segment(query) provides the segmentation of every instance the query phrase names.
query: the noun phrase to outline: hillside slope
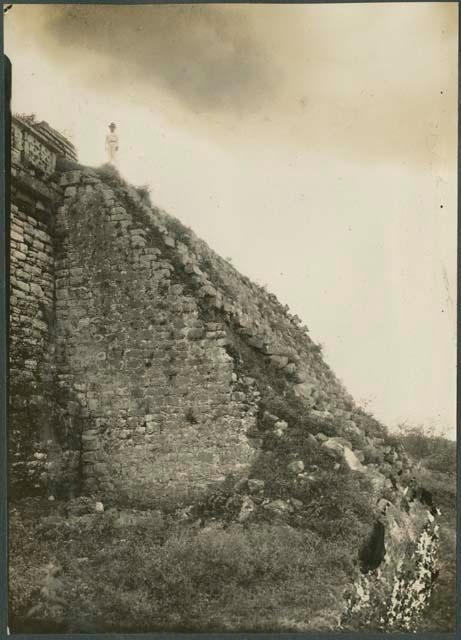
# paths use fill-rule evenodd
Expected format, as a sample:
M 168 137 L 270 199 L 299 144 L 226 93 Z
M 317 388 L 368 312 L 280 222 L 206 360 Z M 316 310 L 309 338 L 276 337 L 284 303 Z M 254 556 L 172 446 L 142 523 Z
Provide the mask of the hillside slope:
M 54 228 L 55 316 L 53 322 L 52 368 L 55 386 L 55 435 L 46 457 L 48 502 L 29 498 L 14 508 L 12 520 L 16 538 L 25 546 L 12 552 L 12 604 L 17 630 L 58 628 L 75 631 L 223 630 L 416 629 L 420 618 L 431 589 L 437 539 L 436 508 L 413 477 L 412 466 L 400 443 L 371 416 L 357 406 L 322 358 L 321 349 L 312 341 L 306 328 L 271 294 L 250 282 L 178 221 L 150 204 L 144 193 L 126 184 L 110 166 L 97 170 L 76 166 L 58 176 L 65 195 Z M 32 590 L 22 575 L 35 575 Z M 47 589 L 39 593 L 41 570 Z

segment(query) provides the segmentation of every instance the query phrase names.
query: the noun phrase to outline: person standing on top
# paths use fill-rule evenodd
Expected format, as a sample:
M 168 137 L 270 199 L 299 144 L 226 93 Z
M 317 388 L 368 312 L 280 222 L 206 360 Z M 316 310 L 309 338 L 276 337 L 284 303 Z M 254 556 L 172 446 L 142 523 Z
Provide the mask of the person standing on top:
M 115 132 L 116 126 L 113 122 L 109 125 L 110 133 L 106 134 L 105 147 L 106 151 L 108 155 L 108 160 L 110 164 L 116 166 L 117 162 L 118 144 L 118 136 Z

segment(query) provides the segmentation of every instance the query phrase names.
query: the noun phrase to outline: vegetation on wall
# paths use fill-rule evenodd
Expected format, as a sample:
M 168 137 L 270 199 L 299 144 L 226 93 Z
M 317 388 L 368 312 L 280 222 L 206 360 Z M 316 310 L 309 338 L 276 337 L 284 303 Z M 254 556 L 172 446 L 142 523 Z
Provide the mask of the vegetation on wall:
M 337 630 L 341 623 L 347 589 L 354 585 L 367 597 L 372 576 L 361 576 L 360 551 L 376 526 L 377 510 L 372 475 L 350 467 L 346 460 L 323 444 L 330 439 L 345 446 L 387 484 L 381 495 L 398 502 L 392 455 L 404 444 L 415 465 L 416 480 L 442 509 L 439 588 L 434 588 L 419 628 L 451 630 L 454 618 L 453 578 L 454 476 L 453 449 L 445 440 L 414 431 L 392 435 L 374 418 L 354 405 L 323 360 L 320 347 L 304 336 L 310 366 L 320 392 L 311 405 L 294 390 L 300 379 L 295 366 L 287 376 L 271 364 L 271 357 L 249 340 L 248 330 L 224 309 L 214 306 L 198 294 L 194 269 L 186 271 L 174 244 L 193 245 L 189 228 L 155 210 L 145 210 L 150 195 L 140 187 L 137 206 L 116 170 L 107 165 L 95 171 L 113 191 L 79 203 L 82 218 L 70 215 L 69 225 L 75 235 L 78 252 L 91 252 L 87 267 L 98 280 L 97 305 L 105 322 L 116 296 L 109 287 L 110 235 L 119 238 L 125 231 L 119 223 L 109 224 L 100 213 L 105 197 L 123 205 L 151 250 L 156 249 L 171 270 L 158 290 L 159 303 L 154 313 L 158 318 L 165 309 L 168 292 L 174 285 L 199 300 L 193 310 L 201 326 L 192 328 L 200 337 L 210 325 L 217 324 L 223 335 L 219 357 L 229 365 L 228 378 L 232 380 L 221 397 L 238 396 L 250 417 L 251 431 L 237 435 L 251 443 L 256 455 L 245 474 L 222 473 L 218 483 L 189 501 L 172 493 L 155 502 L 138 482 L 139 500 L 98 490 L 85 497 L 48 501 L 34 496 L 11 504 L 10 593 L 11 627 L 15 632 L 259 631 Z M 265 327 L 268 334 L 277 337 L 277 316 L 282 306 L 271 305 L 270 294 L 250 287 L 241 295 L 250 310 L 258 306 L 258 319 L 272 316 Z M 234 272 L 226 279 L 207 252 L 199 256 L 201 268 L 211 275 L 212 281 L 229 299 L 235 294 Z M 191 393 L 175 414 L 183 428 L 207 437 Z M 113 284 L 124 306 L 136 309 L 125 322 L 131 331 L 143 309 L 138 293 L 128 282 Z M 148 424 L 150 443 L 161 430 L 146 410 L 136 427 L 141 443 L 132 458 L 138 466 Z M 352 630 L 376 630 L 382 623 L 371 606 L 349 621 Z M 155 369 L 151 334 L 147 331 L 145 350 L 140 348 L 139 371 Z M 172 382 L 181 365 L 170 354 L 161 360 Z M 392 590 L 392 580 L 383 586 L 378 579 L 373 602 L 384 601 Z M 405 577 L 397 575 L 402 593 L 419 578 L 412 568 Z M 406 630 L 397 620 L 398 606 L 386 620 L 394 630 Z M 165 222 L 170 244 L 164 243 L 163 233 L 152 220 L 157 216 Z M 167 340 L 177 335 L 173 321 L 165 330 Z M 64 419 L 60 433 L 66 440 L 72 436 Z M 132 396 L 141 393 L 136 375 Z M 173 455 L 178 457 L 177 442 L 170 442 Z M 94 245 L 87 246 L 86 235 L 96 238 Z M 284 314 L 284 328 L 292 321 Z M 302 335 L 295 329 L 289 337 Z

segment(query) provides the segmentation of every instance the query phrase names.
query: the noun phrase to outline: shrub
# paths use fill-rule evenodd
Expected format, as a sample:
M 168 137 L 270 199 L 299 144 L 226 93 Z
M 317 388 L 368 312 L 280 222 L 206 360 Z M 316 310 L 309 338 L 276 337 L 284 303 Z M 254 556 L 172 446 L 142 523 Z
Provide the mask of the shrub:
M 382 450 L 371 446 L 366 446 L 362 449 L 364 456 L 364 464 L 378 464 L 382 463 L 384 459 L 384 455 Z
M 115 166 L 109 163 L 106 163 L 98 167 L 94 170 L 99 177 L 110 184 L 120 186 L 121 182 L 120 174 Z
M 15 116 L 19 119 L 27 123 L 27 124 L 34 125 L 37 121 L 36 114 L 32 113 L 33 114 L 20 113 L 15 114 Z
M 346 469 L 336 471 L 329 469 L 319 471 L 315 482 L 298 491 L 296 495 L 306 504 L 302 524 L 317 532 L 321 537 L 327 540 L 340 540 L 349 550 L 349 556 L 356 559 L 359 546 L 373 525 L 373 511 L 370 497 L 371 493 L 368 481 L 361 475 L 350 472 Z
M 27 618 L 34 619 L 49 619 L 59 624 L 63 621 L 64 612 L 66 604 L 64 597 L 66 586 L 63 580 L 61 566 L 55 563 L 51 562 L 45 567 L 42 586 L 37 596 L 37 602 L 31 607 L 27 613 Z
M 142 185 L 138 187 L 136 187 L 136 191 L 140 197 L 142 201 L 149 205 L 151 205 L 151 193 L 150 186 L 148 185 Z
M 456 443 L 440 435 L 436 435 L 434 429 L 416 426 L 399 425 L 399 431 L 398 438 L 404 445 L 406 450 L 415 460 L 420 461 L 428 468 L 444 472 L 456 473 Z
M 176 237 L 186 244 L 189 242 L 191 235 L 193 235 L 192 229 L 181 222 L 178 219 L 168 215 L 165 220 L 165 225 L 170 233 L 174 234 Z
M 364 450 L 367 445 L 366 437 L 361 433 L 357 433 L 350 431 L 345 434 L 347 438 L 351 444 L 354 449 Z
M 185 418 L 188 423 L 192 425 L 198 424 L 199 421 L 195 411 L 193 407 L 188 407 L 185 413 Z

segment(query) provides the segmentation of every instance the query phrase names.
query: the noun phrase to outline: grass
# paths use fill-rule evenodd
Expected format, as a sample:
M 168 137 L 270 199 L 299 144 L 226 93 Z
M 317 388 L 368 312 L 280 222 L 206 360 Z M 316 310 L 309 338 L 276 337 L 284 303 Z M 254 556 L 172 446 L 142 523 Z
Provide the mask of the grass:
M 202 519 L 196 509 L 188 509 L 193 516 L 185 519 L 178 510 L 136 510 L 115 506 L 102 513 L 95 513 L 91 498 L 71 502 L 73 516 L 66 512 L 69 503 L 31 498 L 10 505 L 10 627 L 15 632 L 41 632 L 254 631 L 307 631 L 334 624 L 335 615 L 344 593 L 358 575 L 357 552 L 371 524 L 371 512 L 367 499 L 368 489 L 361 475 L 340 470 L 336 472 L 320 466 L 315 486 L 294 489 L 280 464 L 275 465 L 268 455 L 265 469 L 261 457 L 254 475 L 266 480 L 266 495 L 287 498 L 289 492 L 302 501 L 303 506 L 282 520 L 259 515 L 245 525 L 234 522 L 239 507 L 233 511 L 227 500 L 237 493 L 230 482 L 207 504 L 202 504 Z M 427 469 L 421 464 L 418 480 L 431 492 L 442 509 L 440 559 L 440 574 L 421 627 L 422 631 L 453 631 L 455 615 L 455 530 L 454 477 Z M 50 563 L 58 568 L 59 616 L 36 619 L 27 615 L 31 611 L 56 612 L 52 596 L 41 593 Z
M 283 523 L 254 523 L 249 527 L 234 523 L 225 528 L 217 524 L 204 528 L 172 518 L 147 518 L 145 526 L 139 521 L 131 526 L 117 527 L 118 512 L 65 517 L 59 504 L 51 505 L 35 500 L 31 500 L 11 512 L 10 606 L 12 611 L 11 626 L 14 632 L 33 630 L 34 620 L 27 619 L 27 612 L 44 598 L 37 589 L 44 581 L 44 568 L 51 561 L 60 568 L 60 590 L 65 602 L 62 613 L 62 628 L 72 632 L 101 631 L 135 632 L 160 630 L 169 631 L 271 631 L 308 629 L 314 617 L 335 609 L 355 567 L 341 541 L 327 541 L 314 531 L 296 529 Z M 53 629 L 57 621 L 49 620 L 49 628 Z

